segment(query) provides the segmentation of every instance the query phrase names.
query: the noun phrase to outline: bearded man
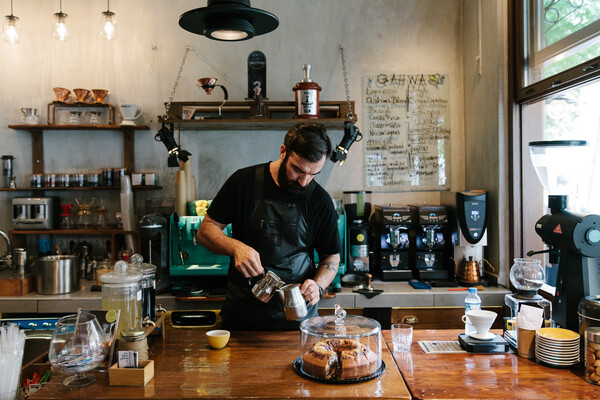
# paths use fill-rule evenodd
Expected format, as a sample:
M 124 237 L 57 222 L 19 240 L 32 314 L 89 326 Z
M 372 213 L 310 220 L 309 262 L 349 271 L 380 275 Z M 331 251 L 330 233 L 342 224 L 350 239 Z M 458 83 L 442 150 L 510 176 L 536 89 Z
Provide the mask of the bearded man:
M 227 282 L 227 296 L 221 311 L 223 327 L 227 329 L 258 330 L 283 330 L 298 329 L 301 321 L 318 315 L 317 305 L 325 290 L 335 277 L 339 266 L 341 245 L 337 224 L 337 215 L 331 196 L 313 179 L 321 171 L 333 148 L 324 125 L 312 123 L 293 126 L 287 133 L 281 146 L 279 160 L 244 168 L 237 171 L 228 179 L 212 202 L 200 226 L 197 236 L 199 244 L 216 254 L 231 256 Z M 309 304 L 307 317 L 293 321 L 286 321 L 281 300 L 275 295 L 267 304 L 259 300 L 252 294 L 252 283 L 267 271 L 272 271 L 286 283 L 298 283 L 303 297 Z M 228 224 L 232 224 L 232 237 L 228 237 L 223 231 Z M 314 257 L 315 249 L 319 257 L 319 265 L 315 266 Z

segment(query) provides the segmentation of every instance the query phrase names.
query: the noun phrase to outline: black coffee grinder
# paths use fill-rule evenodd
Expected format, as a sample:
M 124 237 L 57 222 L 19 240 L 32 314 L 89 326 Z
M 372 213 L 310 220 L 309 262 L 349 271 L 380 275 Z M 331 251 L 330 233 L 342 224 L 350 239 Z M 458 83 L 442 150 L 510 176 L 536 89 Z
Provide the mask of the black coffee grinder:
M 410 281 L 413 277 L 413 272 L 411 266 L 411 247 L 412 239 L 410 206 L 383 206 L 375 205 L 373 214 L 370 221 L 373 232 L 374 264 L 376 264 L 378 271 L 384 281 Z
M 542 184 L 548 194 L 548 206 L 551 213 L 540 217 L 535 226 L 536 232 L 548 247 L 548 250 L 536 252 L 532 251 L 528 252 L 528 256 L 539 253 L 549 253 L 549 263 L 558 265 L 558 271 L 554 301 L 553 317 L 558 325 L 576 332 L 579 330 L 578 317 L 578 304 L 584 297 L 600 295 L 600 216 L 591 214 L 586 215 L 567 211 L 567 196 L 563 193 L 576 193 L 575 177 L 583 171 L 576 165 L 578 160 L 583 159 L 582 151 L 588 142 L 576 140 L 533 141 L 529 145 L 533 165 Z
M 370 232 L 369 219 L 371 212 L 371 204 L 370 200 L 372 191 L 344 191 L 344 208 L 346 213 L 348 250 L 346 266 L 347 268 L 346 273 L 366 273 L 370 272 L 370 242 Z
M 439 281 L 452 281 L 454 276 L 454 271 L 452 259 L 453 251 L 447 206 L 411 206 L 412 222 L 415 227 L 415 248 L 416 254 L 415 267 L 418 280 Z
M 154 213 L 145 215 L 140 221 L 139 227 L 141 238 L 141 253 L 145 262 L 157 266 L 156 275 L 156 292 L 161 293 L 168 292 L 171 287 L 169 271 L 169 226 L 168 219 L 163 214 Z

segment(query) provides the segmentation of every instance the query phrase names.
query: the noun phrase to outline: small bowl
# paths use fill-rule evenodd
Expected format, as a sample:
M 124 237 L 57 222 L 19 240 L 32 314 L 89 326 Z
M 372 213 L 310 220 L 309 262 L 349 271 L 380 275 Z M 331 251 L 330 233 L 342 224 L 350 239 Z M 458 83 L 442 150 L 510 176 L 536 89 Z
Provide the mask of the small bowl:
M 209 345 L 215 349 L 220 349 L 226 346 L 230 337 L 230 332 L 226 330 L 213 330 L 206 332 L 207 339 Z

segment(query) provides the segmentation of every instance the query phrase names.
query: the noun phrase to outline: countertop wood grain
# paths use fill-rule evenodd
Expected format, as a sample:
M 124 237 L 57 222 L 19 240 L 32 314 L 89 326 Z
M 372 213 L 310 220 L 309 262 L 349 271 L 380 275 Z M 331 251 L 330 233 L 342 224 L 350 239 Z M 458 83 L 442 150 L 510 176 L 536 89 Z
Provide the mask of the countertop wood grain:
M 425 354 L 417 342 L 423 340 L 457 340 L 458 330 L 414 330 L 413 341 L 410 352 L 400 353 L 392 353 L 412 395 L 417 399 L 596 399 L 600 399 L 600 387 L 587 383 L 583 378 L 583 368 L 559 369 L 543 366 L 532 360 L 522 358 L 513 353 L 503 354 Z M 383 331 L 384 339 L 391 346 L 391 331 Z
M 230 399 L 271 399 L 284 398 L 289 399 L 309 397 L 319 399 L 374 398 L 383 399 L 409 399 L 410 395 L 386 345 L 382 342 L 382 358 L 387 367 L 383 375 L 371 381 L 350 385 L 328 384 L 311 381 L 297 375 L 293 368 L 293 362 L 300 354 L 300 331 L 274 332 L 250 332 L 234 331 L 227 346 L 219 351 L 208 347 L 203 329 L 169 329 L 164 344 L 158 337 L 152 337 L 149 357 L 155 361 L 155 377 L 144 387 L 124 387 L 108 386 L 106 374 L 98 373 L 98 381 L 84 388 L 67 388 L 60 383 L 67 376 L 58 374 L 53 377 L 50 383 L 33 395 L 30 399 L 133 399 L 146 398 L 169 399 L 193 398 Z

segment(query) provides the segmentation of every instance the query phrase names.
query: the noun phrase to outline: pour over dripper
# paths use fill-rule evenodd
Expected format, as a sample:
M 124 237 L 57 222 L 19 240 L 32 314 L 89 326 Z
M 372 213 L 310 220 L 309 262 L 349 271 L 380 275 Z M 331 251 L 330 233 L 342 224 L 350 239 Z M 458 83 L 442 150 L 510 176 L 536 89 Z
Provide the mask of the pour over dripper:
M 228 93 L 226 89 L 223 85 L 216 85 L 217 78 L 208 77 L 204 78 L 200 78 L 197 82 L 197 86 L 205 91 L 207 95 L 210 95 L 213 89 L 217 86 L 221 87 L 223 91 L 224 95 L 224 99 L 218 109 L 218 118 L 221 118 L 222 114 L 222 108 L 228 99 Z

